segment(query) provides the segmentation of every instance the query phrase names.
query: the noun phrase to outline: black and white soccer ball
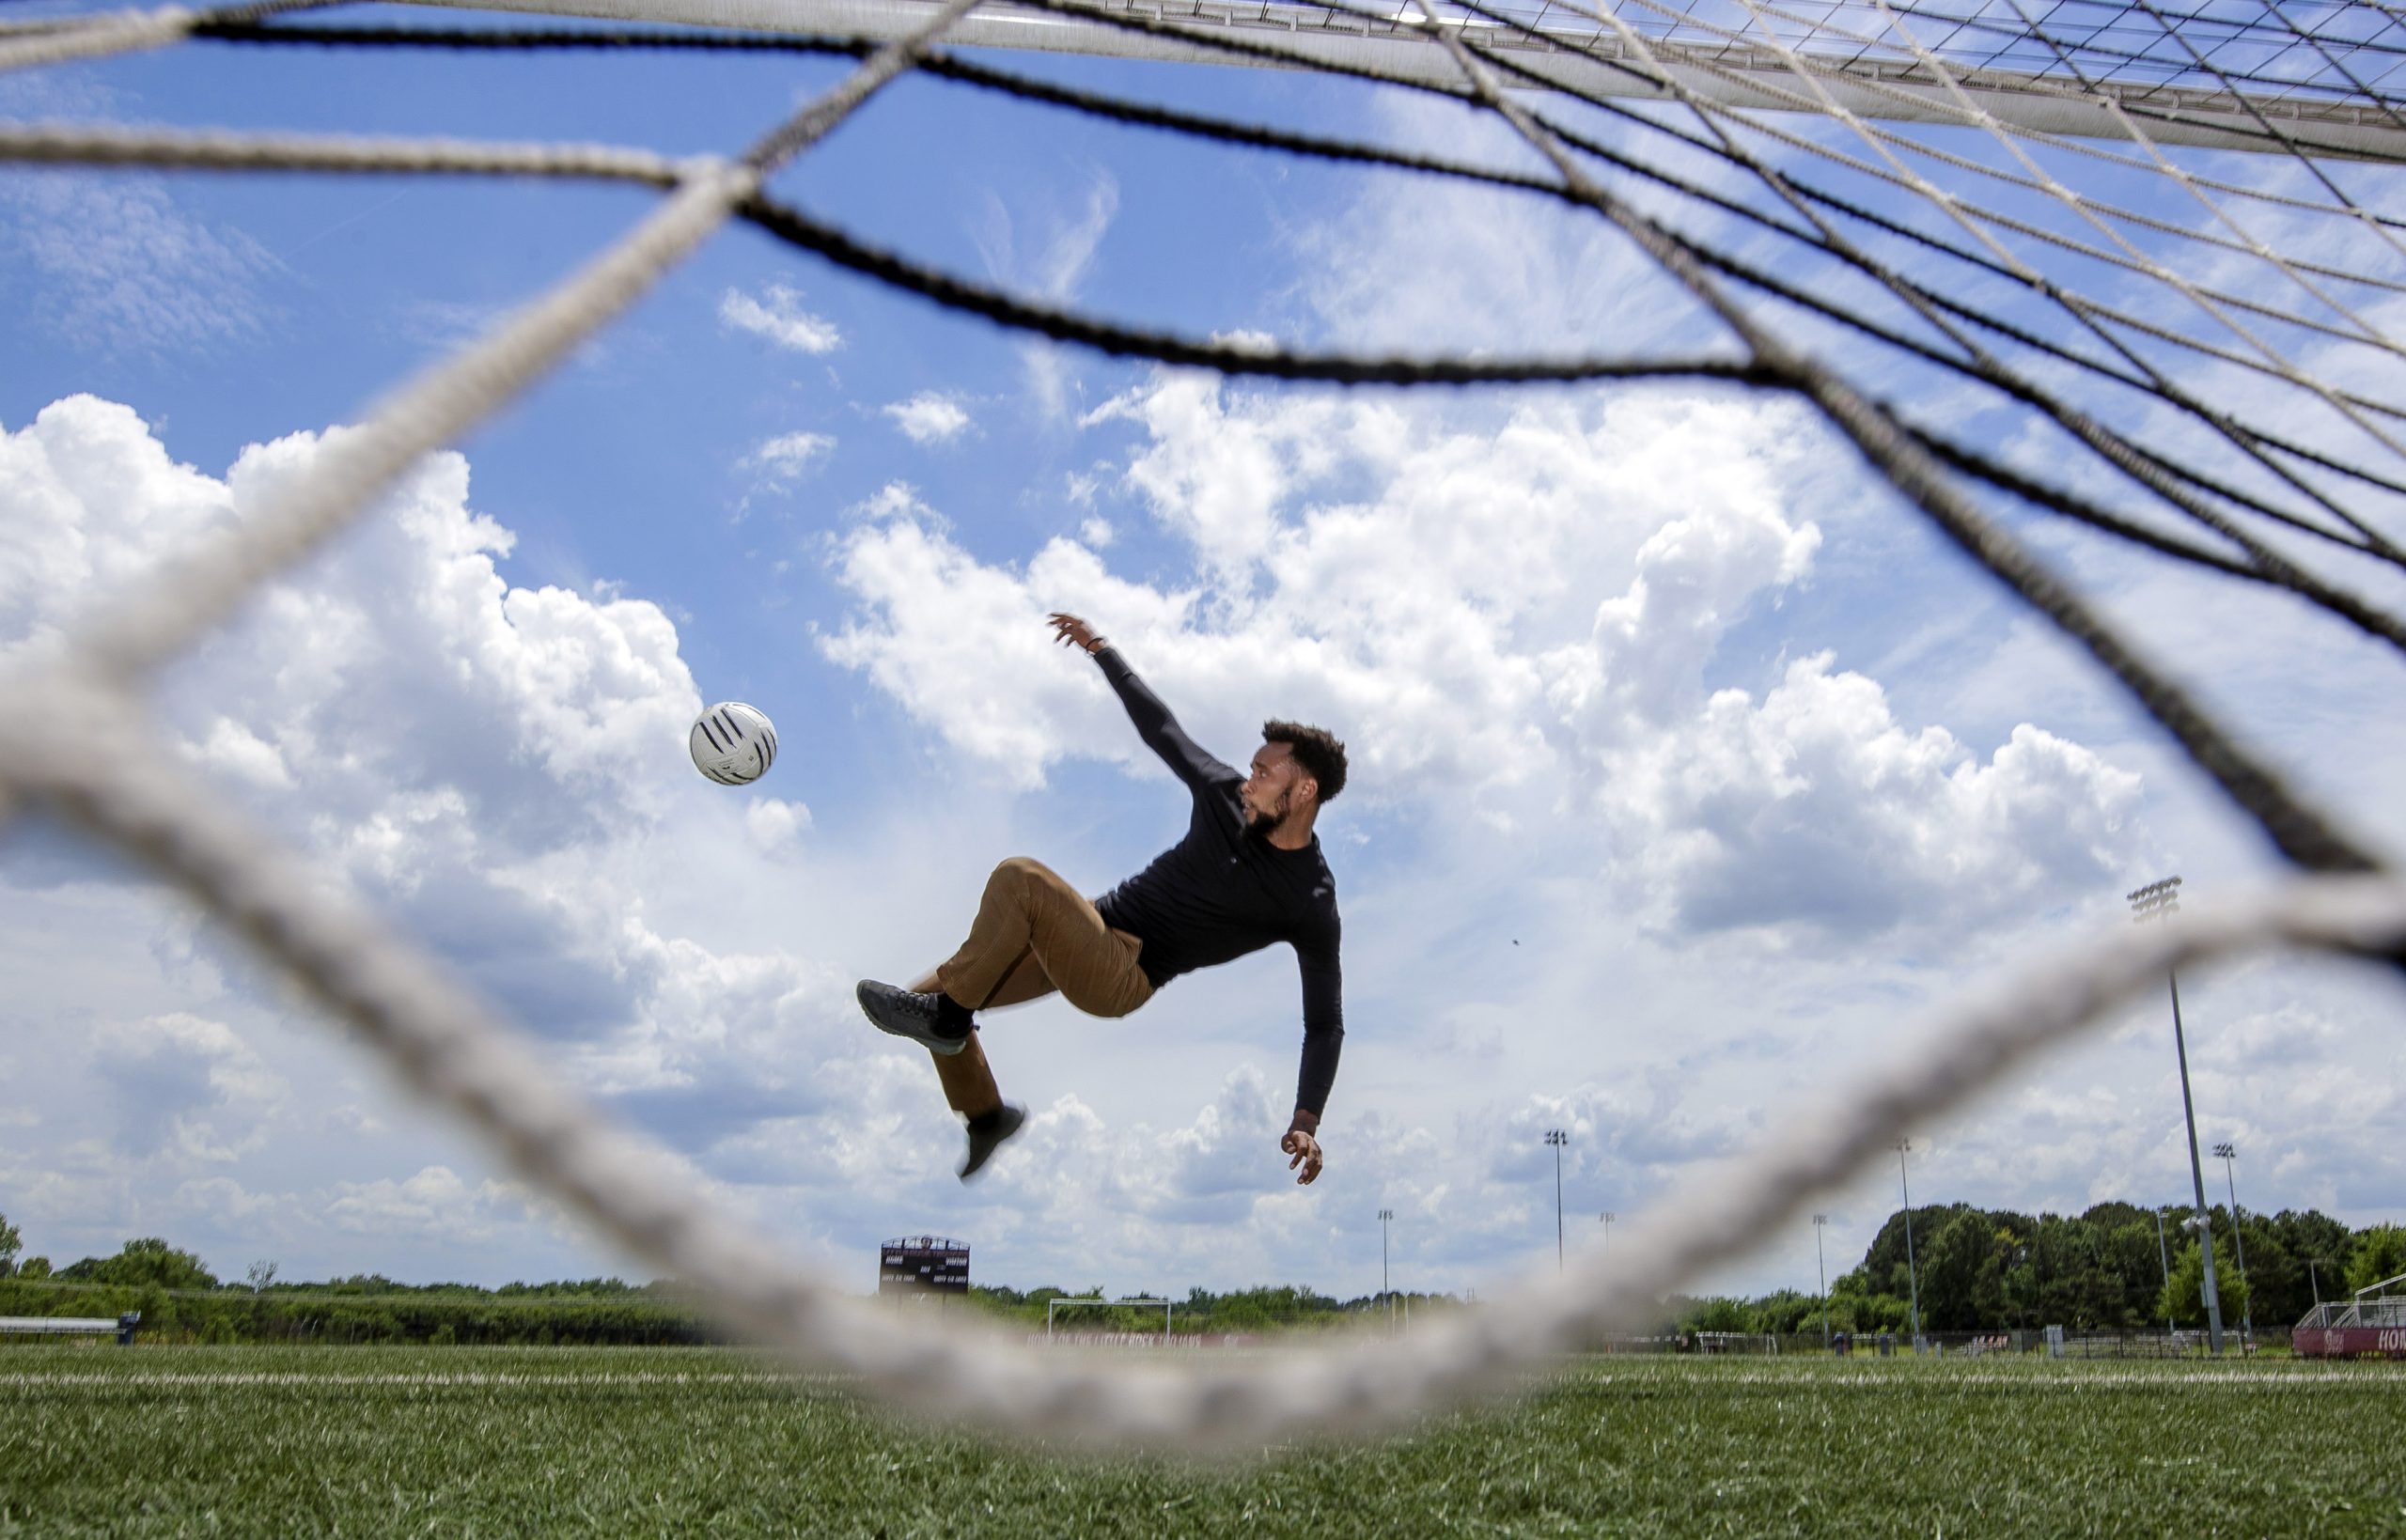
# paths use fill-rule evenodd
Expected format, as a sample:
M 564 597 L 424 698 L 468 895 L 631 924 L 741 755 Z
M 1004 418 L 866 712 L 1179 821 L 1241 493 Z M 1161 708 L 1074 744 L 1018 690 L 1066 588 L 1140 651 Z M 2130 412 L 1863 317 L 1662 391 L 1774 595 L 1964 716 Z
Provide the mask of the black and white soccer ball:
M 764 713 L 745 703 L 727 702 L 711 706 L 695 723 L 689 737 L 690 753 L 702 774 L 723 785 L 739 786 L 756 782 L 773 764 L 777 744 L 773 727 Z

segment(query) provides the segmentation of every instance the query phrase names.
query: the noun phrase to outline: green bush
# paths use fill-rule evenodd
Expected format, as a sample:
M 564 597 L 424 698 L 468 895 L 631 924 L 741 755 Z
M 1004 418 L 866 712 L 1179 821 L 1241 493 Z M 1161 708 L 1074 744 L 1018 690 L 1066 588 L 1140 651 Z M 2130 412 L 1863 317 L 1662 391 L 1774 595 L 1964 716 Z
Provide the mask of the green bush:
M 636 1346 L 696 1344 L 715 1339 L 697 1308 L 672 1296 L 629 1289 L 616 1298 L 590 1294 L 557 1297 L 524 1288 L 507 1297 L 454 1285 L 381 1293 L 328 1292 L 320 1285 L 286 1285 L 255 1292 L 246 1287 L 180 1291 L 85 1281 L 0 1279 L 0 1315 L 111 1316 L 140 1310 L 144 1342 L 453 1343 L 496 1346 L 545 1343 Z
M 2346 1268 L 2345 1281 L 2350 1291 L 2367 1290 L 2384 1281 L 2406 1272 L 2406 1225 L 2380 1224 L 2359 1233 Z

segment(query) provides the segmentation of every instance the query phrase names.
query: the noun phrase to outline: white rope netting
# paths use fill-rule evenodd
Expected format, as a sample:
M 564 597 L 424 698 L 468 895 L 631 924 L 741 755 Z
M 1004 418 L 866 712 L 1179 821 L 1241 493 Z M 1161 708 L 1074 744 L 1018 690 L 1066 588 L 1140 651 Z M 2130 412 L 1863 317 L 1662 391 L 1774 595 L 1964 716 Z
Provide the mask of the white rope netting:
M 1582 57 L 1610 56 L 1652 101 L 1640 136 L 1684 114 L 1766 196 L 1752 209 L 1820 261 L 1848 263 L 1923 327 L 1908 339 L 1867 312 L 1822 313 L 2013 397 L 2202 535 L 2192 537 L 2045 485 L 1903 419 L 1821 352 L 1788 337 L 1759 298 L 1781 282 L 1632 201 L 1629 166 L 1524 92 L 1527 57 L 1500 46 L 1552 16 L 1417 0 L 1381 35 L 1417 52 L 1412 85 L 1446 60 L 1445 95 L 1483 108 L 1552 168 L 1550 179 L 1189 116 L 1000 77 L 937 46 L 979 10 L 976 0 L 914 8 L 900 36 L 824 41 L 860 65 L 740 158 L 680 160 L 606 147 L 376 140 L 0 123 L 0 159 L 34 163 L 599 178 L 661 188 L 664 201 L 622 239 L 465 350 L 401 386 L 251 517 L 95 607 L 63 646 L 0 677 L 0 820 L 40 803 L 149 863 L 291 974 L 409 1085 L 458 1116 L 516 1171 L 637 1260 L 697 1285 L 737 1330 L 898 1404 L 1018 1436 L 1220 1451 L 1379 1427 L 1506 1385 L 1726 1262 L 1887 1149 L 1897 1133 L 1991 1089 L 2034 1054 L 2071 1041 L 2170 967 L 2279 944 L 2394 959 L 2406 953 L 2406 886 L 2382 875 L 2363 841 L 2299 796 L 2133 647 L 1971 494 L 1972 486 L 2232 577 L 2276 584 L 2399 647 L 2406 626 L 2307 562 L 2304 546 L 2394 572 L 2406 559 L 2384 532 L 2390 472 L 2185 398 L 2133 337 L 2253 366 L 2296 386 L 2355 441 L 2405 459 L 2386 421 L 2404 416 L 2356 380 L 2343 390 L 2232 317 L 2235 305 L 2399 353 L 2364 296 L 2406 292 L 2399 272 L 2288 258 L 2228 212 L 2234 199 L 2367 227 L 2395 254 L 2398 223 L 2332 183 L 2261 196 L 2166 160 L 2160 95 L 2214 97 L 2218 119 L 2259 122 L 2259 146 L 2292 157 L 2346 107 L 2388 132 L 2399 122 L 2385 95 L 2342 65 L 2353 95 L 2319 77 L 2253 97 L 2197 48 L 2131 87 L 2127 58 L 2084 110 L 2120 122 L 2150 163 L 2206 206 L 2211 229 L 2171 233 L 2258 259 L 2293 292 L 2284 301 L 2226 293 L 2173 272 L 2129 232 L 2164 220 L 2065 187 L 2027 147 L 2062 148 L 2053 133 L 1994 110 L 2003 51 L 1965 52 L 1961 36 L 1996 8 L 1954 17 L 1949 43 L 1931 47 L 1909 30 L 1929 13 L 1883 0 L 1831 8 L 1849 24 L 1886 28 L 1914 82 L 1915 113 L 1977 128 L 2004 149 L 2002 175 L 2069 211 L 2083 249 L 2153 278 L 2238 345 L 2211 341 L 2062 284 L 2008 242 L 2046 226 L 1939 187 L 1914 160 L 1961 161 L 1865 120 L 1863 105 L 1898 87 L 1861 67 L 1867 35 L 1819 34 L 1858 45 L 1850 62 L 1760 0 L 1675 12 L 1646 0 L 1587 18 Z M 1667 377 L 1736 381 L 1808 398 L 1918 512 L 2096 658 L 2307 876 L 2048 960 L 1929 1022 L 1921 1051 L 1834 1099 L 1797 1110 L 1743 1159 L 1690 1182 L 1636 1221 L 1636 1243 L 1440 1321 L 1406 1341 L 1311 1349 L 1253 1361 L 1100 1368 L 954 1325 L 898 1319 L 843 1296 L 688 1187 L 658 1153 L 560 1084 L 513 1028 L 184 766 L 157 757 L 144 693 L 151 676 L 366 511 L 408 467 L 516 397 L 732 218 L 836 261 L 1002 322 L 1131 355 L 1300 379 L 1398 382 Z M 1742 357 L 1494 360 L 1351 357 L 1203 345 L 1002 296 L 878 251 L 768 197 L 765 179 L 912 69 L 1259 148 L 1366 161 L 1535 194 L 1606 219 L 1690 293 Z M 2004 364 L 1960 297 L 1876 258 L 1859 236 L 1888 230 L 1771 159 L 1773 145 L 1918 193 L 1971 246 L 1932 248 L 2027 287 L 2101 348 L 2083 363 L 2180 410 L 2254 477 L 2244 488 L 2199 474 Z M 0 29 L 0 70 L 278 29 L 292 5 L 31 23 Z M 1846 127 L 1876 158 L 1867 162 L 1703 88 L 1742 54 L 1748 95 L 1789 97 Z M 1164 20 L 1061 0 L 1041 13 L 1163 41 Z M 2084 44 L 2026 28 L 2070 72 L 2033 78 L 2040 95 L 2079 94 Z M 1270 52 L 1258 27 L 1165 39 L 1182 51 Z M 2277 17 L 2326 61 L 2336 43 Z M 1336 4 L 1308 9 L 1323 30 L 1353 12 Z M 2354 301 L 2335 303 L 2325 280 L 2356 284 Z M 1304 54 L 1259 61 L 1338 68 Z

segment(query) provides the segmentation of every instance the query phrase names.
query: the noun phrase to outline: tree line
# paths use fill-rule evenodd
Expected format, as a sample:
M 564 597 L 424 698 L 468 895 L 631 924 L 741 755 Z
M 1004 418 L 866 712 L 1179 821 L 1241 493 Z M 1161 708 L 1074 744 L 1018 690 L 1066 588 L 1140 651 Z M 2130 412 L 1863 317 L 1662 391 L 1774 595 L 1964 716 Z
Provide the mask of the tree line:
M 507 1284 L 492 1289 L 459 1283 L 412 1285 L 374 1273 L 309 1283 L 275 1283 L 273 1264 L 255 1264 L 244 1282 L 221 1283 L 196 1255 L 156 1237 L 129 1239 L 117 1253 L 55 1268 L 40 1255 L 17 1264 L 18 1233 L 0 1217 L 0 1315 L 109 1317 L 138 1310 L 144 1340 L 190 1343 L 356 1343 L 516 1345 L 666 1345 L 718 1340 L 705 1312 L 691 1293 L 667 1281 L 635 1285 L 615 1278 Z
M 1925 1331 L 1973 1331 L 2063 1326 L 2078 1330 L 2204 1326 L 2203 1255 L 2186 1208 L 2158 1210 L 2110 1201 L 2074 1217 L 1983 1209 L 1965 1204 L 1921 1206 L 1909 1213 L 1899 1210 L 1883 1224 L 1861 1264 L 1831 1281 L 1827 1313 L 1833 1331 L 1908 1331 L 1917 1287 L 1921 1326 Z M 2226 1325 L 2289 1328 L 2306 1314 L 2316 1297 L 2330 1300 L 2406 1272 L 2406 1226 L 2379 1223 L 2357 1231 L 2318 1211 L 2243 1212 L 2235 1238 L 2227 1208 L 2210 1210 L 2218 1299 Z M 1785 1289 L 1759 1299 L 1698 1300 L 1684 1324 L 1711 1329 L 1780 1332 L 1819 1331 L 1822 1304 L 1814 1295 Z
M 482 1287 L 459 1283 L 412 1285 L 372 1273 L 313 1283 L 277 1282 L 273 1264 L 254 1264 L 244 1281 L 223 1283 L 195 1255 L 155 1237 L 128 1240 L 118 1252 L 55 1268 L 41 1255 L 19 1263 L 20 1233 L 0 1215 L 0 1315 L 110 1316 L 139 1310 L 148 1340 L 222 1343 L 255 1342 L 653 1345 L 717 1341 L 701 1296 L 671 1280 L 636 1284 L 611 1278 Z M 1907 1331 L 1916 1291 L 1925 1331 L 1977 1331 L 2060 1325 L 2079 1330 L 2202 1325 L 2202 1252 L 2179 1211 L 2106 1203 L 2071 1217 L 1935 1204 L 1891 1215 L 1858 1265 L 1832 1280 L 1825 1312 L 1834 1331 Z M 2357 1231 L 2318 1211 L 2245 1212 L 2238 1234 L 2247 1263 L 2242 1276 L 2226 1210 L 2211 1211 L 2218 1288 L 2225 1322 L 2288 1328 L 2305 1314 L 2317 1291 L 2327 1300 L 2406 1272 L 2406 1226 L 2380 1223 Z M 1331 1328 L 1464 1304 L 1449 1295 L 1336 1297 L 1280 1284 L 1223 1293 L 1195 1287 L 1174 1303 L 1177 1333 L 1260 1334 Z M 1808 1333 L 1820 1330 L 1824 1302 L 1815 1294 L 1786 1288 L 1756 1299 L 1671 1297 L 1642 1330 Z M 973 1286 L 966 1304 L 984 1315 L 1040 1330 L 1053 1299 L 1102 1299 L 1102 1291 Z M 1160 1308 L 1093 1306 L 1063 1317 L 1067 1331 L 1155 1332 L 1164 1327 Z

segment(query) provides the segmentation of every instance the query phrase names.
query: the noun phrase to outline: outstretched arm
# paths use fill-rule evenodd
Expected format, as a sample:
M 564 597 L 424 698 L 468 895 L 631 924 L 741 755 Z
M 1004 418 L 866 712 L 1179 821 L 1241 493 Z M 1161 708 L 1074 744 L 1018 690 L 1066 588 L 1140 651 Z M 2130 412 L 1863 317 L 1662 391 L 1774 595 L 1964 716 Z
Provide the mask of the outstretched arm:
M 1316 1134 L 1337 1068 L 1344 1034 L 1341 1004 L 1340 934 L 1333 924 L 1324 936 L 1296 944 L 1303 988 L 1305 1030 L 1295 1110 L 1289 1131 L 1282 1138 L 1280 1149 L 1289 1157 L 1289 1169 L 1302 1168 L 1297 1182 L 1307 1185 L 1319 1175 L 1324 1163 Z
M 1080 648 L 1095 658 L 1121 701 L 1141 738 L 1190 788 L 1243 778 L 1237 771 L 1198 747 L 1185 733 L 1164 705 L 1142 682 L 1107 640 L 1095 634 L 1081 617 L 1056 612 L 1049 617 L 1058 642 Z

